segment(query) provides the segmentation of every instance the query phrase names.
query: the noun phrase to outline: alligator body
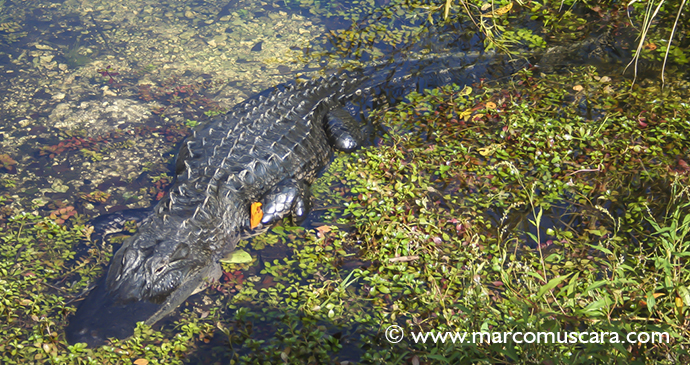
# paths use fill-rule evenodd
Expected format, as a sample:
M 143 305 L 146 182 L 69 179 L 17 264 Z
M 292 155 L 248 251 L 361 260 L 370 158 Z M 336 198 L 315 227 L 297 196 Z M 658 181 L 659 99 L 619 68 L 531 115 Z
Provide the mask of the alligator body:
M 67 329 L 68 341 L 99 345 L 108 337 L 124 338 L 130 336 L 137 320 L 152 325 L 171 312 L 206 282 L 220 275 L 219 260 L 234 249 L 239 240 L 265 231 L 271 224 L 290 214 L 299 222 L 309 211 L 309 186 L 329 162 L 335 149 L 349 152 L 362 144 L 361 125 L 354 115 L 371 106 L 375 97 L 391 100 L 413 88 L 431 87 L 450 82 L 469 83 L 494 73 L 498 75 L 512 74 L 514 68 L 502 63 L 497 67 L 494 59 L 480 63 L 476 57 L 464 57 L 449 68 L 445 59 L 401 63 L 384 71 L 374 69 L 339 75 L 295 85 L 277 87 L 235 107 L 228 113 L 215 119 L 184 142 L 178 155 L 176 166 L 176 179 L 168 193 L 143 220 L 137 232 L 126 240 L 112 258 L 108 271 L 81 305 Z M 250 205 L 262 202 L 264 215 L 258 227 L 250 228 Z

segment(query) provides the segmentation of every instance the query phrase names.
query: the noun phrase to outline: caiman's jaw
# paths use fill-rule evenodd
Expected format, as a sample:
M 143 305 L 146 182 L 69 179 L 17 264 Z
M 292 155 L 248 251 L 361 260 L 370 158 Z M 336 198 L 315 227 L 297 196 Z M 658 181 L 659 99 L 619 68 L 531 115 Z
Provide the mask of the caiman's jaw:
M 107 274 L 106 285 L 109 292 L 113 295 L 117 302 L 124 304 L 133 301 L 148 300 L 157 304 L 163 303 L 179 286 L 209 263 L 204 261 L 199 257 L 192 257 L 187 243 L 178 241 L 175 238 L 150 242 L 141 242 L 149 238 L 145 234 L 131 237 L 113 257 L 111 266 Z
M 182 236 L 177 228 L 161 229 L 160 225 L 154 227 L 143 225 L 135 236 L 129 238 L 113 257 L 107 276 L 101 279 L 79 308 L 66 330 L 67 338 L 70 343 L 84 342 L 92 346 L 102 345 L 108 337 L 123 338 L 131 335 L 137 322 L 144 322 L 148 325 L 153 325 L 172 311 L 207 282 L 221 277 L 220 265 L 215 261 L 212 253 L 204 247 L 204 242 L 195 237 L 196 241 L 184 241 L 176 239 Z M 157 239 L 157 237 L 167 237 L 167 239 Z M 165 236 L 159 233 L 166 230 Z

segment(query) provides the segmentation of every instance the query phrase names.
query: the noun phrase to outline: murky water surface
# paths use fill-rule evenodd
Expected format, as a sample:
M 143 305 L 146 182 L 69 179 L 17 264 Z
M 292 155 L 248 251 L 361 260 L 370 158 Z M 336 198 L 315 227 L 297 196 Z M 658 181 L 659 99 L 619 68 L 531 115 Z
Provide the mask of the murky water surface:
M 309 67 L 296 61 L 303 48 L 328 31 L 324 20 L 311 16 L 303 9 L 287 7 L 284 3 L 259 5 L 252 2 L 73 2 L 4 4 L 0 51 L 0 116 L 0 144 L 3 152 L 18 163 L 4 178 L 16 181 L 17 190 L 6 181 L 3 187 L 16 194 L 35 194 L 35 207 L 45 209 L 59 200 L 71 205 L 77 204 L 79 213 L 92 215 L 131 205 L 151 205 L 151 178 L 165 174 L 176 144 L 188 133 L 188 129 L 219 113 L 255 93 L 294 78 L 295 73 Z M 163 176 L 158 188 L 164 188 L 171 178 Z M 81 194 L 89 196 L 74 201 Z

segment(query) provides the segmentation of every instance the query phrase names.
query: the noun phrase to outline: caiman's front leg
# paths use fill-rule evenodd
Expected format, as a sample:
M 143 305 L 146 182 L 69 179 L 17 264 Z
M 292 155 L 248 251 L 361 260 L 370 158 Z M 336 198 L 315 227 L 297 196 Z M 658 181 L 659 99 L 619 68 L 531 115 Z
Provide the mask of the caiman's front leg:
M 308 185 L 292 178 L 289 178 L 282 181 L 263 197 L 262 204 L 263 215 L 261 222 L 265 227 L 279 221 L 291 213 L 295 223 L 300 223 L 306 218 L 310 209 L 310 193 Z
M 261 199 L 263 216 L 260 222 L 264 227 L 272 224 L 291 214 L 295 223 L 299 223 L 306 218 L 310 209 L 310 195 L 309 186 L 305 183 L 292 178 L 287 178 L 279 183 Z M 324 124 L 331 146 L 339 151 L 350 152 L 362 146 L 364 139 L 358 122 L 344 107 L 338 107 L 329 111 L 324 118 Z

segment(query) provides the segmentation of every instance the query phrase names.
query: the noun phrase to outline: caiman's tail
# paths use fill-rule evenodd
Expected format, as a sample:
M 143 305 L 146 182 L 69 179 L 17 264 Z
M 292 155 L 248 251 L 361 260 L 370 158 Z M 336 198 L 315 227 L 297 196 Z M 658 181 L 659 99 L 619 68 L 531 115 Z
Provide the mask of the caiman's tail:
M 430 89 L 453 83 L 459 85 L 469 85 L 486 80 L 495 81 L 509 77 L 519 70 L 529 66 L 537 59 L 534 55 L 528 57 L 504 55 L 493 52 L 482 53 L 475 52 L 471 53 L 456 54 L 439 57 L 427 57 L 411 60 L 400 61 L 386 65 L 377 65 L 361 72 L 369 79 L 363 86 L 370 90 L 372 95 L 385 95 L 387 99 L 375 98 L 373 102 L 394 102 L 413 91 L 421 92 L 426 89 Z M 375 104 L 371 107 L 379 106 Z
M 611 28 L 600 34 L 591 36 L 581 42 L 513 55 L 491 52 L 456 53 L 442 56 L 425 56 L 414 59 L 391 61 L 371 66 L 356 72 L 358 76 L 367 79 L 363 84 L 363 88 L 369 91 L 372 98 L 364 98 L 346 97 L 347 100 L 361 100 L 363 104 L 357 105 L 357 110 L 351 106 L 347 107 L 354 115 L 377 107 L 386 102 L 393 103 L 413 91 L 420 91 L 453 83 L 459 85 L 469 85 L 483 81 L 499 81 L 512 76 L 519 70 L 533 65 L 538 67 L 540 72 L 549 73 L 556 72 L 576 66 L 591 65 L 598 67 L 605 67 L 607 72 L 622 74 L 626 65 L 632 58 L 631 47 L 635 33 L 631 29 Z

